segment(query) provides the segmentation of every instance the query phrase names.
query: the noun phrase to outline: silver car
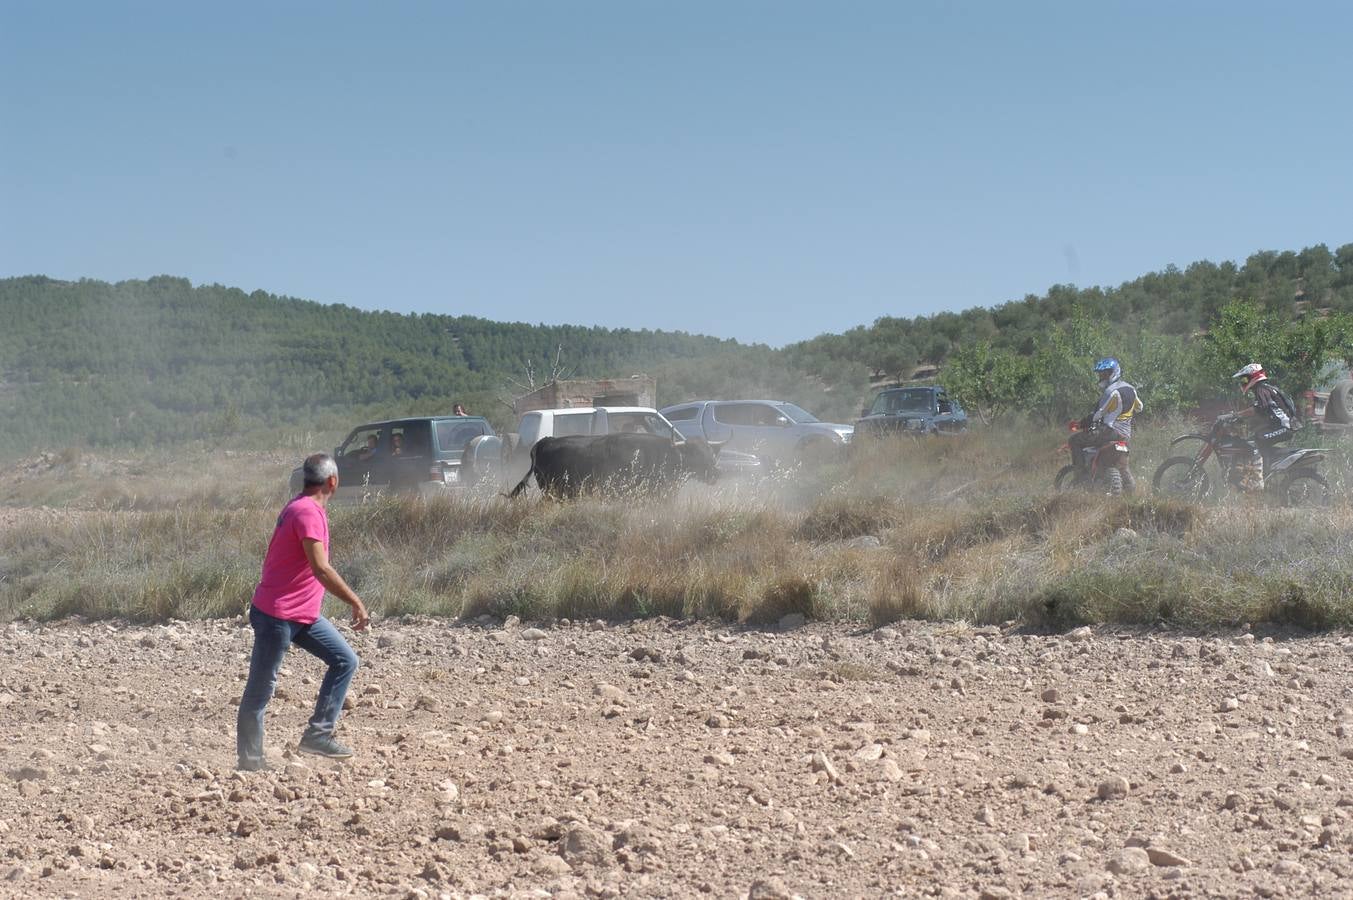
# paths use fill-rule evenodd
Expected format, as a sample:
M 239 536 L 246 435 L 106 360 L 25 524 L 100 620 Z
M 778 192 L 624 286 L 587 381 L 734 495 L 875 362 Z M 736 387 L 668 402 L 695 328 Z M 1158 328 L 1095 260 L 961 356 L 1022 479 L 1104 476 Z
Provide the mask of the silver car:
M 729 447 L 758 456 L 770 466 L 789 464 L 799 460 L 820 461 L 838 455 L 853 437 L 854 429 L 852 425 L 821 422 L 806 410 L 785 401 L 763 400 L 718 401 L 705 400 L 678 404 L 664 408 L 661 412 L 686 438 L 702 437 L 709 441 L 730 441 Z

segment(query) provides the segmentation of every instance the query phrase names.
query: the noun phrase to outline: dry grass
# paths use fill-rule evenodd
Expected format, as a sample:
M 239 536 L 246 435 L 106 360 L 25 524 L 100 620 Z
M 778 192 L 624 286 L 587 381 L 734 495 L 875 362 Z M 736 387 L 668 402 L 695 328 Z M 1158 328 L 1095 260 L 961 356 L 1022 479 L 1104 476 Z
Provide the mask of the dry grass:
M 268 504 L 283 496 L 288 474 L 297 463 L 297 454 L 279 451 L 243 453 L 198 446 L 183 448 L 176 452 L 147 452 L 126 456 L 100 456 L 70 448 L 62 451 L 0 465 L 0 506 L 114 511 L 118 510 L 161 511 L 186 506 L 205 506 L 221 510 Z
M 1086 622 L 1215 624 L 1270 620 L 1314 626 L 1353 625 L 1353 563 L 1348 562 L 1353 510 L 1341 503 L 1314 513 L 1243 506 L 1203 507 L 1148 497 L 1120 500 L 1084 495 L 1051 495 L 1048 485 L 1058 463 L 1055 438 L 974 435 L 965 440 L 900 441 L 860 446 L 848 461 L 762 483 L 690 488 L 666 499 L 509 502 L 499 497 L 387 502 L 332 511 L 334 561 L 378 614 L 555 618 L 702 617 L 764 625 L 790 614 L 879 625 L 908 617 L 1058 628 Z M 153 494 L 169 509 L 104 511 L 41 517 L 0 531 L 0 617 L 123 617 L 145 621 L 227 615 L 245 610 L 279 500 L 272 470 L 234 491 L 184 478 Z M 98 507 L 87 488 L 76 506 Z M 1142 475 L 1155 463 L 1148 457 L 1137 462 Z

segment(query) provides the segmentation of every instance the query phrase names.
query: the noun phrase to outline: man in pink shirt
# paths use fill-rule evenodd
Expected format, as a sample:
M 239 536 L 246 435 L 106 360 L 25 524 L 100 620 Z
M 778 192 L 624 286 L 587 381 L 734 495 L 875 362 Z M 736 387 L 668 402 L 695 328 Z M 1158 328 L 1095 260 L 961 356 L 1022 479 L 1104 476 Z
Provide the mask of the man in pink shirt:
M 276 686 L 277 673 L 292 643 L 322 659 L 328 666 L 311 720 L 299 743 L 300 751 L 337 759 L 352 757 L 352 751 L 334 739 L 334 731 L 350 681 L 359 665 L 357 656 L 332 623 L 320 615 L 325 589 L 352 606 L 352 625 L 359 632 L 368 626 L 369 618 L 363 603 L 330 564 L 326 505 L 339 486 L 336 462 L 325 453 L 309 456 L 303 464 L 304 490 L 284 507 L 280 514 L 264 560 L 261 579 L 253 596 L 249 617 L 255 636 L 249 673 L 237 719 L 238 768 L 251 771 L 268 768 L 264 753 L 264 712 Z

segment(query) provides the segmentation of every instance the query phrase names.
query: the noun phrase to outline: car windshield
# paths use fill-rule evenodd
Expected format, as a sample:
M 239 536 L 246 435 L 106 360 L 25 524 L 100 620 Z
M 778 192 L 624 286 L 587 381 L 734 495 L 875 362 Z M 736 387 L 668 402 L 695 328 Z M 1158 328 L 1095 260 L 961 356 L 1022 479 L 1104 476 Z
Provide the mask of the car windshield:
M 875 414 L 917 412 L 930 412 L 933 392 L 926 389 L 915 389 L 881 393 L 875 400 L 871 412 Z
M 781 403 L 776 405 L 783 414 L 796 424 L 803 424 L 816 423 L 820 421 L 812 414 L 792 403 Z

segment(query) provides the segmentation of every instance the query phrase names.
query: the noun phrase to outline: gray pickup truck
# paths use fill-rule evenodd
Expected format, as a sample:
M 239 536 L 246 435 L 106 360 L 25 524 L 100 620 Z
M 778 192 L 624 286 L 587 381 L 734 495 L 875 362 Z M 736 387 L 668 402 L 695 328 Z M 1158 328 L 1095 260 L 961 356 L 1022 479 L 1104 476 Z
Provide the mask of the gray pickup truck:
M 731 448 L 760 457 L 765 464 L 771 467 L 802 461 L 823 461 L 840 453 L 851 441 L 854 431 L 851 425 L 820 422 L 815 416 L 792 403 L 770 400 L 713 401 L 704 399 L 665 407 L 662 412 L 684 437 L 700 437 L 712 442 L 728 441 Z

